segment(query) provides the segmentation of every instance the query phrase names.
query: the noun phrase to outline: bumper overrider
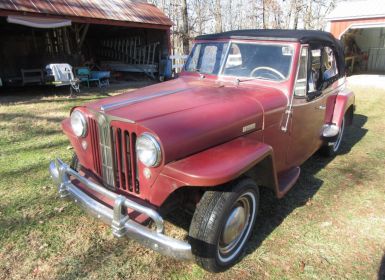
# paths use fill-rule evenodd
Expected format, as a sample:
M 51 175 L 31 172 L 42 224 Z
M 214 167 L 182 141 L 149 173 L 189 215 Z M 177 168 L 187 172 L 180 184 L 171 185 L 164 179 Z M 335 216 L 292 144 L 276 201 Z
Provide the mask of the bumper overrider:
M 87 212 L 111 226 L 113 234 L 117 237 L 125 237 L 135 240 L 141 244 L 154 250 L 164 255 L 170 256 L 179 259 L 187 260 L 192 259 L 191 245 L 187 242 L 169 237 L 163 234 L 163 219 L 156 211 L 152 209 L 139 204 L 123 196 L 110 191 L 103 187 L 87 179 L 72 169 L 59 159 L 50 162 L 49 170 L 54 181 L 58 186 L 59 194 L 61 198 L 69 198 L 84 207 Z M 144 214 L 151 218 L 154 222 L 156 226 L 156 231 L 140 224 L 129 218 L 129 216 L 121 213 L 124 208 L 131 209 Z M 114 201 L 114 205 L 112 209 L 99 202 L 87 194 L 71 182 L 70 176 L 76 179 L 89 189 L 102 195 Z

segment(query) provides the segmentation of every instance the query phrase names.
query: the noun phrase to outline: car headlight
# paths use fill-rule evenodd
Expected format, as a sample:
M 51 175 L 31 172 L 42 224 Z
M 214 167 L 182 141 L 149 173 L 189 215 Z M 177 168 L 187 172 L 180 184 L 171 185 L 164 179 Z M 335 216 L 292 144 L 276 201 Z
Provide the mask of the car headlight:
M 77 110 L 74 110 L 71 115 L 70 120 L 72 129 L 75 135 L 79 137 L 83 137 L 86 135 L 87 131 L 87 122 L 85 117 L 84 114 Z
M 148 133 L 144 133 L 137 139 L 136 144 L 136 153 L 138 158 L 142 163 L 148 167 L 154 167 L 158 166 L 161 160 L 161 149 L 159 144 L 155 138 L 155 137 Z

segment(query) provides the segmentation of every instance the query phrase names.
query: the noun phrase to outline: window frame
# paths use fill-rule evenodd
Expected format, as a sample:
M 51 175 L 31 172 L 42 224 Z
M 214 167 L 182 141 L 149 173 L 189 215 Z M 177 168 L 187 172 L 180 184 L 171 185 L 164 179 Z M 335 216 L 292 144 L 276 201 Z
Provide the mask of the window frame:
M 308 45 L 301 45 L 300 52 L 299 51 L 298 65 L 296 77 L 294 85 L 293 94 L 295 98 L 302 99 L 307 98 L 309 88 L 308 81 L 309 83 L 308 77 L 309 79 L 309 60 L 311 64 L 311 60 L 309 59 L 310 53 L 309 54 L 310 48 L 310 46 Z M 297 95 L 296 92 L 297 84 L 299 80 L 298 79 L 298 78 L 300 71 L 302 55 L 304 49 L 306 49 L 306 63 L 304 64 L 306 68 L 305 75 L 306 75 L 305 80 L 305 95 Z

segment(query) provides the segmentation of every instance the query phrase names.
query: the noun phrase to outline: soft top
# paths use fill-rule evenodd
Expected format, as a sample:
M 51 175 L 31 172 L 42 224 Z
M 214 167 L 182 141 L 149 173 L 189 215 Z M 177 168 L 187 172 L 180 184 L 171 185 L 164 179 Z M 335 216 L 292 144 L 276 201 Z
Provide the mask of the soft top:
M 296 41 L 296 42 L 307 43 L 319 41 L 334 43 L 336 39 L 335 39 L 331 33 L 322 31 L 314 30 L 298 30 L 276 29 L 250 29 L 246 30 L 236 30 L 213 34 L 203 35 L 196 37 L 197 40 L 206 40 L 234 38 L 247 38 L 273 40 Z
M 236 30 L 213 34 L 196 36 L 196 40 L 205 40 L 228 39 L 257 39 L 262 40 L 285 41 L 298 42 L 304 44 L 308 44 L 312 47 L 329 46 L 335 51 L 337 58 L 337 62 L 340 75 L 345 74 L 345 68 L 344 51 L 341 42 L 328 32 L 316 30 L 300 30 L 278 29 L 251 29 L 247 30 Z

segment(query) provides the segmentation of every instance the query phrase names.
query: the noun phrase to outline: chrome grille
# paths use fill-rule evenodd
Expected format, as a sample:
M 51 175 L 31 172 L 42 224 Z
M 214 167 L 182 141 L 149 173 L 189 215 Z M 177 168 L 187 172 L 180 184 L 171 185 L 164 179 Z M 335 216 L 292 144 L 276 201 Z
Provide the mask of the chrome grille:
M 136 177 L 135 150 L 135 141 L 136 135 L 128 131 L 118 127 L 111 127 L 112 136 L 114 145 L 114 151 L 116 182 L 116 187 L 123 191 L 139 193 L 139 184 Z
M 102 114 L 99 118 L 99 140 L 100 150 L 102 161 L 101 160 L 102 168 L 102 175 L 104 183 L 111 187 L 115 187 L 115 179 L 114 172 L 112 147 L 111 134 L 111 130 L 109 124 L 106 119 Z
M 139 182 L 136 175 L 136 161 L 135 148 L 136 134 L 126 129 L 127 123 L 119 122 L 113 122 L 115 125 L 111 125 L 104 114 L 99 112 L 93 116 L 98 120 L 97 122 L 90 119 L 90 122 L 92 149 L 94 156 L 94 169 L 102 178 L 105 185 L 110 188 L 118 189 L 124 192 L 139 194 Z

